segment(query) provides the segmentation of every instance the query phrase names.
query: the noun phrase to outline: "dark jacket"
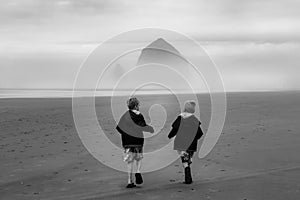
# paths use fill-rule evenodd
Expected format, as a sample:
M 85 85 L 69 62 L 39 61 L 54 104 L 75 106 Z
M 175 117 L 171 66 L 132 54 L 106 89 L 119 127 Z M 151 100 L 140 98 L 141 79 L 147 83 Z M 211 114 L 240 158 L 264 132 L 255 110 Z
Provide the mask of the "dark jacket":
M 119 133 L 121 134 L 122 144 L 123 147 L 134 146 L 143 146 L 144 142 L 144 138 L 143 131 L 151 132 L 151 127 L 147 125 L 142 114 L 137 114 L 131 110 L 127 110 L 123 115 L 120 119 L 120 120 L 116 128 Z
M 176 136 L 174 143 L 174 150 L 187 151 L 197 151 L 197 144 L 198 140 L 202 137 L 203 133 L 201 127 L 200 128 L 201 122 L 193 115 L 182 115 L 181 113 L 173 123 L 172 125 L 172 129 L 169 134 L 168 137 L 169 138 Z

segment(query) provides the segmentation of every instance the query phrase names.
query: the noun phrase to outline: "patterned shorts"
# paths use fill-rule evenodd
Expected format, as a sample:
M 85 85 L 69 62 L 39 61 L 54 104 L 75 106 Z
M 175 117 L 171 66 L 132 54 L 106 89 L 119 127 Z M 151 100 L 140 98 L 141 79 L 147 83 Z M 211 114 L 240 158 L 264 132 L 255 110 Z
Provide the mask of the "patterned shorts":
M 194 152 L 192 151 L 178 151 L 179 156 L 180 155 L 182 163 L 186 163 L 190 164 L 192 163 L 192 159 Z
M 134 161 L 134 160 L 138 161 L 142 159 L 143 157 L 143 147 L 141 146 L 135 146 L 131 147 L 125 147 L 124 149 L 124 153 L 123 158 L 124 162 L 130 163 Z

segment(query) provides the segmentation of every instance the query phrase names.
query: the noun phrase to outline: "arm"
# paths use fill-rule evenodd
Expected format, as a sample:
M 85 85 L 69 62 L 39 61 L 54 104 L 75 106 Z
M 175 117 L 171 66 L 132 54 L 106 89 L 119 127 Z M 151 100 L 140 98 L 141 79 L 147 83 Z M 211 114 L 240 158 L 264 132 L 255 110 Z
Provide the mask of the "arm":
M 122 129 L 124 129 L 126 122 L 125 115 L 123 115 L 120 119 L 119 123 L 117 124 L 116 129 L 120 134 L 124 134 L 126 132 Z
M 197 139 L 199 139 L 203 136 L 203 132 L 200 126 L 201 124 L 201 122 L 199 122 L 198 128 L 196 136 Z
M 154 130 L 152 126 L 148 125 L 146 126 L 145 126 L 143 131 L 147 132 L 154 133 Z
M 147 125 L 143 116 L 144 115 L 140 115 L 139 120 L 138 119 L 136 124 L 141 127 L 142 127 L 142 131 L 153 133 L 154 133 L 154 130 L 152 126 Z
M 170 139 L 174 137 L 174 135 L 175 137 L 177 133 L 180 125 L 181 118 L 179 115 L 174 122 L 173 122 L 171 131 L 170 132 L 168 135 L 169 140 Z
M 125 132 L 118 126 L 117 125 L 116 129 L 120 134 L 124 134 Z

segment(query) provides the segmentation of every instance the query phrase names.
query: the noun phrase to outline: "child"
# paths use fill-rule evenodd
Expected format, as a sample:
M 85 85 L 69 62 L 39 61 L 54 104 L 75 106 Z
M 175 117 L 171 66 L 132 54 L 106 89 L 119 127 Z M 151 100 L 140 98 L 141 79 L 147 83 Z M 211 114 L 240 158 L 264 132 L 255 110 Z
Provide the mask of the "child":
M 203 133 L 200 127 L 201 122 L 194 115 L 196 103 L 193 101 L 187 101 L 184 106 L 184 110 L 177 118 L 172 125 L 172 129 L 168 136 L 169 140 L 170 139 L 175 136 L 174 145 L 174 150 L 177 150 L 181 158 L 185 173 L 185 184 L 192 184 L 192 178 L 190 164 L 191 166 L 193 154 L 197 151 L 197 143 L 203 134 Z
M 136 184 L 142 184 L 143 180 L 140 172 L 141 166 L 141 161 L 143 157 L 143 150 L 144 138 L 143 131 L 153 133 L 154 129 L 151 126 L 147 125 L 142 114 L 139 111 L 139 106 L 140 104 L 137 98 L 133 97 L 127 101 L 127 105 L 129 110 L 124 113 L 119 122 L 116 128 L 121 135 L 122 145 L 124 149 L 124 160 L 127 164 L 128 170 L 128 183 L 127 188 L 131 188 L 136 187 L 133 181 L 133 165 L 134 161 L 136 162 L 137 170 L 135 174 Z

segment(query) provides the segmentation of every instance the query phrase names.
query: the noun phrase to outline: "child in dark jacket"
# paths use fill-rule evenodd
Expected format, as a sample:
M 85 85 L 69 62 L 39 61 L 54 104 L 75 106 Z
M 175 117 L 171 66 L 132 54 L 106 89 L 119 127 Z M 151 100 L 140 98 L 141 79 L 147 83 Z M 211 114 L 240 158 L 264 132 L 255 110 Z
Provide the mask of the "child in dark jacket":
M 127 105 L 129 110 L 124 113 L 119 122 L 116 128 L 121 135 L 122 145 L 124 149 L 124 160 L 127 164 L 128 170 L 128 183 L 127 188 L 132 188 L 137 186 L 133 182 L 133 164 L 135 160 L 136 162 L 137 170 L 135 174 L 136 184 L 142 184 L 143 180 L 140 172 L 141 166 L 141 161 L 143 157 L 143 152 L 144 138 L 143 131 L 153 133 L 154 129 L 151 126 L 147 125 L 142 114 L 139 111 L 139 101 L 134 97 L 127 100 Z
M 201 122 L 193 114 L 195 110 L 196 105 L 194 101 L 187 101 L 184 106 L 184 110 L 176 119 L 172 124 L 172 128 L 168 136 L 169 140 L 170 139 L 176 136 L 174 143 L 174 150 L 177 150 L 181 158 L 185 173 L 185 184 L 192 184 L 191 166 L 193 154 L 197 151 L 197 144 L 199 140 L 203 134 L 201 127 L 200 128 Z

